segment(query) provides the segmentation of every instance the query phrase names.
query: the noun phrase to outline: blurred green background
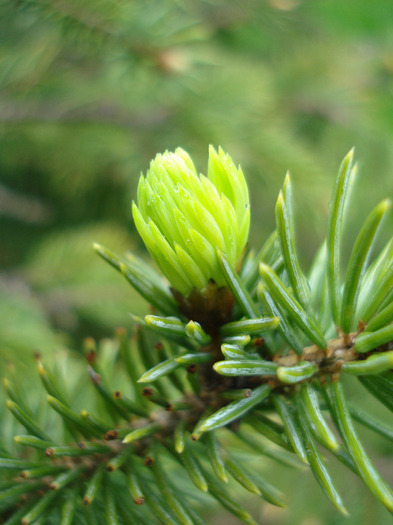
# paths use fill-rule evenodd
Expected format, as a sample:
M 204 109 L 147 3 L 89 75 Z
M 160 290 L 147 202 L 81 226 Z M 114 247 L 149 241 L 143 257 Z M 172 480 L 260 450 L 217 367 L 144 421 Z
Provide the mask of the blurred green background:
M 95 255 L 90 247 L 95 240 L 119 252 L 130 250 L 145 254 L 131 220 L 130 206 L 139 176 L 157 152 L 182 146 L 192 155 L 200 171 L 206 171 L 208 144 L 221 145 L 243 168 L 251 187 L 252 215 L 251 245 L 258 247 L 274 227 L 274 203 L 287 168 L 291 171 L 295 190 L 298 245 L 305 266 L 324 236 L 331 187 L 342 156 L 355 145 L 360 169 L 347 239 L 352 240 L 358 220 L 380 199 L 393 194 L 393 5 L 391 0 L 320 0 L 309 2 L 298 0 L 171 1 L 167 0 L 1 0 L 0 5 L 0 368 L 10 361 L 30 364 L 33 350 L 49 353 L 60 347 L 78 350 L 84 336 L 109 336 L 117 325 L 130 326 L 129 312 L 142 313 L 146 307 L 118 275 Z M 293 511 L 278 511 L 265 505 L 258 511 L 264 524 L 336 525 L 343 522 L 320 494 L 307 473 L 283 478 L 294 486 L 290 499 Z M 389 518 L 358 483 L 350 478 L 347 497 L 354 496 L 349 507 L 355 517 L 345 523 L 387 523 Z M 392 217 L 385 226 L 385 234 L 393 229 Z M 381 463 L 389 448 L 381 448 Z

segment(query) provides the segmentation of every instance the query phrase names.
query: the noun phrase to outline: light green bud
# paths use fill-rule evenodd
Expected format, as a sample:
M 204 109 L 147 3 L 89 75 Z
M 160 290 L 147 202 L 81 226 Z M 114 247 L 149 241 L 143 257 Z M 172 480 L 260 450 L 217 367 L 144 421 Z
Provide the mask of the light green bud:
M 219 148 L 218 153 L 210 146 L 207 176 L 197 174 L 195 167 L 189 155 L 179 147 L 176 151 L 157 155 L 151 163 L 146 176 L 141 175 L 138 186 L 137 203 L 132 203 L 133 215 L 136 227 L 151 255 L 174 289 L 186 296 L 194 287 L 202 291 L 212 278 L 218 286 L 224 285 L 224 278 L 217 258 L 217 249 L 225 253 L 230 264 L 235 268 L 241 257 L 247 242 L 250 222 L 250 214 L 248 188 L 241 169 L 236 167 L 230 157 Z

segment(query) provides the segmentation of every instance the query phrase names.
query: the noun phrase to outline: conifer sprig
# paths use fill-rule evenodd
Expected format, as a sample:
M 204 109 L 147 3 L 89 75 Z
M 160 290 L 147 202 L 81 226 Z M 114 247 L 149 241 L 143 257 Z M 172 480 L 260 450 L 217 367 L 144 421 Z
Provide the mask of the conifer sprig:
M 245 467 L 232 448 L 228 430 L 250 449 L 250 459 L 270 457 L 284 464 L 307 464 L 326 496 L 344 516 L 348 512 L 331 476 L 321 446 L 362 479 L 374 496 L 392 513 L 393 494 L 372 463 L 356 433 L 355 420 L 391 441 L 393 430 L 366 414 L 360 406 L 352 406 L 346 399 L 345 377 L 352 374 L 380 402 L 393 412 L 393 358 L 391 241 L 372 262 L 372 246 L 391 203 L 385 200 L 372 211 L 356 239 L 346 271 L 340 276 L 340 251 L 345 213 L 355 170 L 351 151 L 342 163 L 331 201 L 327 238 L 317 254 L 308 274 L 301 268 L 296 250 L 291 180 L 287 175 L 276 205 L 276 230 L 256 255 L 251 251 L 243 257 L 249 225 L 248 191 L 242 173 L 225 153 L 211 149 L 207 177 L 199 177 L 190 158 L 182 149 L 156 157 L 145 179 L 141 177 L 134 213 L 135 222 L 154 260 L 170 283 L 134 255 L 122 258 L 96 244 L 97 253 L 125 276 L 128 282 L 152 305 L 154 312 L 140 319 L 131 338 L 120 328 L 108 349 L 86 339 L 87 383 L 83 393 L 82 411 L 71 392 L 65 393 L 55 371 L 39 360 L 38 371 L 45 393 L 48 413 L 39 418 L 14 381 L 4 380 L 8 408 L 23 429 L 15 437 L 13 445 L 0 448 L 0 513 L 4 523 L 99 523 L 138 523 L 203 524 L 197 494 L 208 504 L 216 501 L 245 523 L 256 524 L 254 517 L 231 496 L 229 478 L 249 492 L 279 506 L 285 505 L 283 496 L 257 473 Z M 191 504 L 188 494 L 195 491 Z

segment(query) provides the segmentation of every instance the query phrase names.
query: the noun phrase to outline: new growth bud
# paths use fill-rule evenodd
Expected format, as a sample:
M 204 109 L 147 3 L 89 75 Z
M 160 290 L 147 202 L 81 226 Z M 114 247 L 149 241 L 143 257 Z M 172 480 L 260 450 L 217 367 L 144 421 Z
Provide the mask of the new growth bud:
M 174 153 L 168 152 L 158 155 L 151 163 L 145 178 L 143 174 L 139 180 L 137 205 L 133 202 L 133 215 L 136 227 L 151 255 L 174 289 L 186 296 L 194 288 L 202 291 L 212 278 L 219 287 L 225 284 L 217 256 L 217 249 L 225 253 L 228 261 L 232 267 L 236 266 L 242 255 L 248 238 L 250 219 L 249 198 L 247 185 L 241 169 L 236 167 L 230 157 L 220 149 L 216 152 L 213 147 L 209 147 L 208 176 L 198 175 L 191 159 L 185 151 L 179 148 Z

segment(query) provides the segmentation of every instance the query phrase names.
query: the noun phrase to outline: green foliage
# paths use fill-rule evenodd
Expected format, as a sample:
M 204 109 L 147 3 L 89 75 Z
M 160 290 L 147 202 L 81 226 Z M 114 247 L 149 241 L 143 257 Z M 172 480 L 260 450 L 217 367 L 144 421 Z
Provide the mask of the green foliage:
M 323 237 L 328 215 L 326 196 L 340 155 L 354 144 L 361 153 L 357 185 L 345 211 L 344 237 L 338 246 L 342 263 L 336 275 L 336 304 L 341 307 L 341 289 L 359 217 L 368 204 L 392 193 L 392 113 L 391 1 L 381 0 L 376 4 L 360 0 L 304 2 L 298 0 L 186 1 L 68 0 L 3 0 L 0 9 L 0 369 L 10 379 L 9 361 L 15 363 L 20 374 L 12 381 L 26 391 L 24 398 L 50 440 L 59 414 L 46 403 L 30 369 L 32 353 L 39 348 L 68 402 L 78 412 L 88 405 L 97 416 L 88 420 L 103 432 L 90 396 L 86 393 L 84 365 L 68 350 L 67 360 L 61 351 L 79 348 L 87 333 L 101 340 L 117 326 L 129 326 L 129 311 L 140 316 L 146 312 L 146 302 L 156 307 L 148 321 L 159 341 L 165 335 L 156 328 L 175 324 L 162 320 L 167 316 L 179 318 L 178 305 L 162 278 L 139 269 L 134 257 L 141 254 L 142 242 L 124 224 L 140 173 L 157 151 L 173 150 L 180 143 L 194 155 L 196 166 L 206 174 L 206 143 L 229 150 L 247 172 L 253 215 L 251 245 L 258 248 L 274 227 L 274 204 L 283 175 L 290 166 L 295 184 L 296 240 L 293 229 L 293 211 L 289 205 L 290 179 L 286 182 L 276 207 L 277 229 L 256 255 L 247 257 L 240 268 L 231 268 L 220 254 L 220 269 L 236 301 L 226 324 L 221 353 L 208 363 L 227 374 L 224 379 L 233 382 L 238 368 L 244 373 L 240 386 L 225 391 L 225 404 L 240 400 L 256 377 L 251 372 L 271 371 L 270 345 L 283 352 L 288 344 L 300 357 L 280 369 L 280 377 L 295 381 L 304 370 L 302 362 L 305 339 L 301 329 L 259 284 L 258 261 L 267 263 L 314 323 L 320 326 L 327 341 L 337 337 L 334 321 L 341 325 L 341 311 L 331 315 L 332 304 L 323 275 L 333 248 L 322 245 L 306 277 L 313 294 L 299 277 L 308 266 L 318 239 Z M 362 319 L 368 326 L 356 339 L 356 350 L 364 358 L 344 363 L 346 392 L 351 416 L 384 438 L 366 429 L 360 434 L 377 465 L 386 473 L 391 457 L 388 407 L 392 406 L 389 385 L 390 350 L 372 350 L 391 341 L 392 242 L 350 285 L 346 294 L 353 311 L 348 311 L 347 324 Z M 235 433 L 220 427 L 220 439 L 239 463 L 261 479 L 285 487 L 291 510 L 276 510 L 247 498 L 240 485 L 228 486 L 231 496 L 245 501 L 258 520 L 297 525 L 307 519 L 333 525 L 343 522 L 311 485 L 310 478 L 275 466 L 268 456 L 256 462 L 255 450 L 267 451 L 266 445 L 245 421 Z M 337 481 L 352 517 L 346 523 L 378 522 L 384 525 L 389 519 L 382 505 L 361 489 L 360 482 L 322 451 L 331 478 Z M 209 336 L 198 321 L 188 322 L 188 314 L 179 320 L 187 338 L 170 335 L 176 364 L 206 359 L 189 344 L 207 345 Z M 8 449 L 17 457 L 29 450 L 10 446 L 12 434 L 26 434 L 1 400 L 1 431 Z M 249 355 L 261 319 L 280 318 L 273 336 L 265 334 L 266 355 Z M 119 253 L 131 248 L 133 254 L 115 258 L 123 273 L 114 272 L 90 251 L 94 240 Z M 159 364 L 144 353 L 144 364 L 135 372 L 126 353 L 118 357 L 135 379 Z M 140 417 L 147 417 L 131 391 L 119 403 Z M 171 522 L 156 492 L 149 503 L 163 522 Z M 111 492 L 100 490 L 101 520 L 105 522 L 104 501 L 113 509 Z M 70 489 L 63 511 L 70 516 L 78 499 Z M 274 447 L 267 452 L 281 463 L 291 461 Z M 178 431 L 178 443 L 189 443 L 188 434 Z M 71 446 L 71 437 L 65 436 L 55 446 Z M 210 487 L 230 506 L 218 484 Z M 121 286 L 122 275 L 138 290 Z M 165 392 L 154 392 L 154 400 L 164 402 Z M 189 499 L 197 506 L 196 493 L 188 488 Z M 216 460 L 217 480 L 225 478 Z M 317 396 L 324 416 L 327 403 Z M 159 361 L 166 362 L 174 356 L 161 354 Z M 197 388 L 198 374 L 188 377 Z M 196 509 L 209 508 L 207 498 Z M 111 386 L 124 369 L 120 365 Z M 392 230 L 391 214 L 384 219 Z M 100 344 L 100 355 L 110 343 Z M 280 402 L 274 401 L 274 419 Z M 303 391 L 297 402 L 306 403 Z M 209 518 L 220 523 L 221 515 Z M 185 373 L 181 366 L 172 373 Z
M 138 319 L 131 337 L 120 328 L 115 337 L 98 346 L 92 338 L 85 341 L 86 375 L 81 359 L 70 361 L 67 354 L 58 354 L 53 370 L 38 357 L 38 372 L 47 397 L 47 410 L 37 410 L 21 391 L 19 381 L 6 379 L 7 407 L 26 434 L 15 429 L 14 445 L 4 442 L 0 455 L 1 513 L 4 523 L 88 523 L 163 523 L 196 525 L 206 523 L 199 513 L 200 505 L 210 505 L 214 500 L 244 523 L 257 524 L 255 517 L 233 496 L 234 484 L 276 506 L 285 507 L 285 498 L 272 484 L 268 473 L 260 474 L 251 464 L 269 457 L 298 468 L 305 463 L 332 504 L 346 517 L 348 513 L 322 451 L 327 451 L 362 480 L 377 500 L 393 514 L 393 493 L 365 451 L 353 421 L 357 421 L 389 440 L 393 430 L 368 415 L 360 404 L 354 407 L 347 398 L 346 377 L 355 376 L 375 398 L 391 411 L 393 387 L 392 328 L 389 301 L 392 286 L 377 286 L 386 276 L 380 267 L 391 268 L 390 242 L 370 263 L 371 248 L 390 202 L 384 201 L 369 215 L 356 240 L 343 279 L 339 276 L 343 213 L 348 197 L 346 178 L 351 172 L 351 152 L 341 166 L 331 202 L 327 241 L 316 256 L 308 275 L 302 271 L 295 248 L 291 183 L 287 176 L 276 205 L 276 234 L 269 237 L 257 256 L 249 251 L 237 272 L 224 252 L 217 250 L 224 286 L 219 287 L 213 280 L 184 294 L 176 290 L 177 278 L 168 287 L 158 274 L 135 256 L 120 258 L 97 244 L 96 252 L 123 276 L 154 308 L 154 313 Z M 232 436 L 253 447 L 247 457 L 236 453 Z M 376 306 L 365 321 L 363 313 L 370 302 Z

